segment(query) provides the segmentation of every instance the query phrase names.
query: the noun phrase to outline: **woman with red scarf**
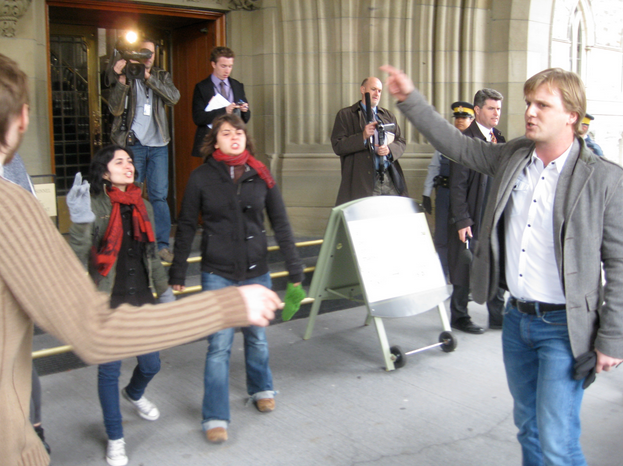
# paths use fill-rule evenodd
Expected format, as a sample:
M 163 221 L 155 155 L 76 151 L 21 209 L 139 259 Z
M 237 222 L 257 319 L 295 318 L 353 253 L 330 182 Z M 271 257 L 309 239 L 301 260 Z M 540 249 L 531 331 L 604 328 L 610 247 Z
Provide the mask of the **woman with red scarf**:
M 264 210 L 266 212 L 285 261 L 291 283 L 298 287 L 303 278 L 303 266 L 298 255 L 282 197 L 267 167 L 255 158 L 253 146 L 244 123 L 236 114 L 225 114 L 215 119 L 202 149 L 204 163 L 191 173 L 185 192 L 179 217 L 174 246 L 174 260 L 169 272 L 169 282 L 175 290 L 184 290 L 187 261 L 200 216 L 203 224 L 201 251 L 202 289 L 210 290 L 257 283 L 271 288 L 271 281 L 267 260 L 267 239 L 264 227 Z M 202 410 L 202 427 L 209 442 L 220 443 L 227 440 L 227 430 L 230 419 L 229 398 L 229 362 L 235 329 L 230 328 L 209 336 L 204 378 L 204 396 Z M 269 366 L 269 351 L 264 328 L 251 326 L 241 329 L 244 339 L 247 391 L 258 410 L 264 413 L 272 411 L 275 407 L 272 375 Z
M 134 182 L 136 175 L 131 151 L 118 146 L 108 146 L 97 152 L 92 159 L 89 174 L 91 201 L 91 211 L 71 211 L 70 245 L 88 269 L 99 290 L 111 294 L 111 308 L 127 303 L 137 306 L 155 302 L 152 289 L 158 293 L 160 302 L 169 302 L 175 299 L 167 283 L 166 273 L 157 255 L 153 224 L 153 211 L 151 205 L 142 198 L 141 190 Z M 127 464 L 120 406 L 119 380 L 121 361 L 98 365 L 98 390 L 106 431 L 109 438 L 106 459 L 110 466 L 121 466 Z M 124 398 L 134 405 L 139 415 L 144 419 L 152 421 L 158 419 L 160 413 L 155 405 L 145 398 L 144 393 L 147 385 L 160 369 L 159 353 L 155 352 L 137 357 L 138 363 L 128 384 L 121 392 Z

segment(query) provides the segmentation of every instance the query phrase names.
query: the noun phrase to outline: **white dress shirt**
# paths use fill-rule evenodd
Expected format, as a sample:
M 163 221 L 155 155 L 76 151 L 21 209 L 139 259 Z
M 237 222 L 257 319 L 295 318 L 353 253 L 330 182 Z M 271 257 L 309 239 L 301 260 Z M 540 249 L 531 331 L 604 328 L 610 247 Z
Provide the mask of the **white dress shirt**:
M 505 252 L 506 262 L 505 269 L 507 285 L 512 296 L 522 300 L 561 304 L 566 302 L 555 256 L 553 226 L 553 212 L 555 193 L 560 174 L 571 150 L 571 145 L 565 152 L 546 167 L 533 150 L 530 162 L 517 179 L 505 212 Z
M 485 139 L 487 142 L 491 142 L 491 134 L 493 130 L 485 127 L 477 121 L 476 122 L 478 127 L 485 138 Z

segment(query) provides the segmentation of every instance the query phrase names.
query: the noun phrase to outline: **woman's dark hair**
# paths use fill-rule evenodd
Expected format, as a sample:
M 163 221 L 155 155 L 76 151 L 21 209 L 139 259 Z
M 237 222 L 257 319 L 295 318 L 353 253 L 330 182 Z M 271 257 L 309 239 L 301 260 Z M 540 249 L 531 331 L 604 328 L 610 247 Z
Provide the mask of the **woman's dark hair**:
M 122 147 L 118 145 L 109 145 L 99 150 L 92 158 L 89 170 L 88 180 L 90 184 L 90 191 L 92 195 L 100 195 L 104 190 L 104 186 L 111 187 L 111 182 L 103 178 L 108 171 L 108 165 L 113 158 L 116 151 L 119 150 L 126 152 L 133 160 L 134 157 L 131 149 Z M 135 169 L 135 180 L 138 175 L 137 171 Z
M 217 135 L 221 127 L 224 123 L 228 123 L 237 130 L 240 129 L 244 131 L 246 138 L 246 149 L 251 155 L 255 156 L 255 149 L 253 141 L 247 131 L 247 128 L 244 122 L 238 115 L 232 114 L 225 114 L 214 118 L 211 129 L 204 139 L 204 141 L 200 149 L 200 153 L 204 156 L 204 162 L 216 150 L 214 146 L 217 144 Z

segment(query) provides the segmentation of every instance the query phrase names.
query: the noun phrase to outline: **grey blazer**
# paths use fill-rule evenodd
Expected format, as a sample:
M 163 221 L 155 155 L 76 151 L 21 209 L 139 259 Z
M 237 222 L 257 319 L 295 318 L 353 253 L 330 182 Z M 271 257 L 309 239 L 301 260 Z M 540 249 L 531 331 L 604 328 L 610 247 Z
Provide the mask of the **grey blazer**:
M 567 305 L 568 327 L 572 350 L 575 357 L 594 347 L 606 355 L 616 358 L 623 358 L 623 200 L 623 168 L 598 156 L 585 146 L 584 141 L 576 138 L 557 185 L 554 204 L 554 249 Z M 504 267 L 503 214 L 518 176 L 529 162 L 535 144 L 523 136 L 504 144 L 487 144 L 480 140 L 466 137 L 440 116 L 417 90 L 398 106 L 419 131 L 443 154 L 452 154 L 452 159 L 470 168 L 493 177 L 490 193 L 483 217 L 479 243 L 475 252 L 471 281 L 472 294 L 476 302 L 484 303 L 494 295 L 499 284 L 504 285 Z

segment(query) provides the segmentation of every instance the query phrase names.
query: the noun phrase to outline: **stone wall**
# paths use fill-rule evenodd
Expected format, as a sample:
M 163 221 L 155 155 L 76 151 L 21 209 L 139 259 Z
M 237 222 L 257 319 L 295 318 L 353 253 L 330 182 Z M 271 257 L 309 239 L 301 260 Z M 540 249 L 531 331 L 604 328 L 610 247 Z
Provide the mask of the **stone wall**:
M 251 131 L 272 169 L 277 174 L 294 229 L 299 235 L 321 235 L 335 201 L 340 180 L 340 162 L 331 149 L 330 136 L 337 110 L 360 100 L 359 86 L 363 78 L 372 75 L 385 79 L 377 67 L 388 62 L 407 71 L 444 116 L 450 117 L 450 103 L 460 99 L 470 100 L 478 88 L 493 85 L 493 73 L 488 71 L 491 11 L 489 2 L 451 0 L 443 2 L 395 0 L 391 2 L 376 0 L 322 0 L 311 2 L 304 0 L 264 0 L 260 11 L 232 11 L 228 16 L 228 43 L 237 53 L 234 75 L 243 81 L 254 112 L 251 122 Z M 407 141 L 407 151 L 401 160 L 411 196 L 420 199 L 427 166 L 433 150 L 397 111 L 391 97 L 386 93 L 380 103 L 395 112 Z
M 623 163 L 623 110 L 623 49 L 623 0 L 543 0 L 537 1 L 513 0 L 263 0 L 259 1 L 203 0 L 154 0 L 158 3 L 193 8 L 226 10 L 242 4 L 260 6 L 256 10 L 234 9 L 227 14 L 227 43 L 237 54 L 233 76 L 244 83 L 253 111 L 250 128 L 262 157 L 270 166 L 279 183 L 297 235 L 322 235 L 340 182 L 340 159 L 333 154 L 329 140 L 336 111 L 359 100 L 359 83 L 370 74 L 383 78 L 377 67 L 388 62 L 405 70 L 442 114 L 450 119 L 450 104 L 456 100 L 470 100 L 480 87 L 493 87 L 505 95 L 500 129 L 509 139 L 523 134 L 524 99 L 522 89 L 525 79 L 548 66 L 568 64 L 571 51 L 569 29 L 574 9 L 580 4 L 586 31 L 585 70 L 582 74 L 588 89 L 589 111 L 597 118 L 590 128 L 610 159 Z M 31 174 L 43 174 L 51 172 L 46 45 L 45 0 L 35 0 L 17 26 L 15 38 L 0 38 L 0 51 L 15 59 L 31 78 L 31 128 L 20 151 Z M 401 161 L 412 198 L 420 199 L 427 166 L 433 149 L 400 115 L 398 119 L 407 140 L 407 150 Z M 397 111 L 389 95 L 382 96 L 381 105 Z

